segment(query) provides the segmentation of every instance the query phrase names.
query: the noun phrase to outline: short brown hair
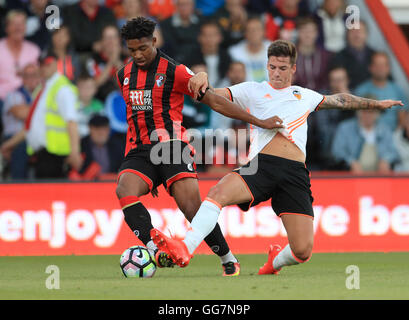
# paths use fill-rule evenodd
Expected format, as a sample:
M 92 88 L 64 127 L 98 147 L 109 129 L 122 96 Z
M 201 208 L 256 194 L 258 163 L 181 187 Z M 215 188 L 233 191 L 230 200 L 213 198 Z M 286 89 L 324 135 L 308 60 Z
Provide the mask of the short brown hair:
M 268 48 L 268 54 L 267 52 L 268 59 L 270 56 L 281 57 L 289 57 L 291 65 L 294 65 L 296 61 L 297 57 L 297 53 L 295 45 L 291 42 L 286 40 L 276 40 L 272 42 Z

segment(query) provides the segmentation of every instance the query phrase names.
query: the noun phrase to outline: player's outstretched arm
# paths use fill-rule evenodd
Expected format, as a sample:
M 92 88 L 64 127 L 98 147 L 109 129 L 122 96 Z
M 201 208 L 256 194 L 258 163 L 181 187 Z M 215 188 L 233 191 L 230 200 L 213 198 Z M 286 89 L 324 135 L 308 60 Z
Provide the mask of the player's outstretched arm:
M 208 86 L 209 88 L 208 76 L 206 72 L 198 72 L 198 73 L 193 76 L 193 77 L 189 79 L 188 86 L 188 90 L 193 93 L 194 100 L 195 98 L 196 100 L 199 96 L 204 94 L 207 88 Z
M 331 95 L 326 96 L 319 109 L 332 109 L 337 108 L 350 110 L 367 109 L 377 109 L 382 110 L 387 109 L 393 106 L 403 106 L 402 101 L 392 100 L 379 100 L 369 99 L 352 95 L 347 93 L 341 93 L 337 94 Z
M 228 117 L 246 122 L 265 129 L 283 128 L 282 120 L 278 117 L 274 116 L 270 118 L 262 120 L 255 117 L 241 108 L 240 106 L 232 102 L 224 97 L 219 95 L 215 93 L 214 89 L 207 88 L 205 92 L 200 101 L 210 106 L 214 110 Z

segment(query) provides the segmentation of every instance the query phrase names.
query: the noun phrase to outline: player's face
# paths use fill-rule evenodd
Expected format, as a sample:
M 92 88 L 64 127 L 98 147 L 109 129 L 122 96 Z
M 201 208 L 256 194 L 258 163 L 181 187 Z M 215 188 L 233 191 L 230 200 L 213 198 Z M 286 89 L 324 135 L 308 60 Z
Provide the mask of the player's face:
M 144 37 L 140 39 L 131 39 L 126 41 L 129 52 L 131 56 L 137 65 L 137 66 L 141 68 L 146 69 L 154 59 L 157 51 L 155 45 L 156 41 L 155 37 L 150 38 Z
M 267 69 L 268 69 L 269 81 L 273 87 L 277 89 L 281 89 L 290 86 L 292 82 L 292 78 L 296 70 L 296 65 L 290 63 L 290 57 L 282 57 L 270 56 L 268 60 Z

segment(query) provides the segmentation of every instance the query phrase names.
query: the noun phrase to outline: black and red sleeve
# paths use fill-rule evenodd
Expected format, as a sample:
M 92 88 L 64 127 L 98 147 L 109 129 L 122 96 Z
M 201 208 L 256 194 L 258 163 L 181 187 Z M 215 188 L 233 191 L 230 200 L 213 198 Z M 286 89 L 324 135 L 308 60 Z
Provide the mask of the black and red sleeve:
M 190 79 L 194 76 L 194 74 L 189 68 L 182 64 L 176 66 L 175 72 L 174 85 L 173 89 L 178 92 L 191 96 L 192 98 L 194 97 L 194 93 L 189 91 L 188 88 L 188 83 Z

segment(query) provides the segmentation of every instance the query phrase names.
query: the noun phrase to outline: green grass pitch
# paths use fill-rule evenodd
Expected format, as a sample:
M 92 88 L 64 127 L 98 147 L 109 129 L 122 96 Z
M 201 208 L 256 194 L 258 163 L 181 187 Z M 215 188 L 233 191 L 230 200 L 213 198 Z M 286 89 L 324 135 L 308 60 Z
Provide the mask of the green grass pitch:
M 207 299 L 213 300 L 294 299 L 409 299 L 409 252 L 397 252 L 393 253 L 316 253 L 308 263 L 284 268 L 278 276 L 257 276 L 257 270 L 265 261 L 267 255 L 238 255 L 242 268 L 240 277 L 221 277 L 222 270 L 218 258 L 212 255 L 196 255 L 187 268 L 158 269 L 154 277 L 150 279 L 125 278 L 119 267 L 119 255 L 97 256 L 55 256 L 33 257 L 0 257 L 0 299 L 123 299 L 154 300 L 180 299 L 184 300 Z M 46 288 L 46 279 L 51 275 L 45 272 L 48 265 L 57 265 L 60 273 L 60 289 L 51 290 Z M 346 269 L 350 264 L 359 267 L 359 289 L 348 289 L 346 285 L 348 275 Z

